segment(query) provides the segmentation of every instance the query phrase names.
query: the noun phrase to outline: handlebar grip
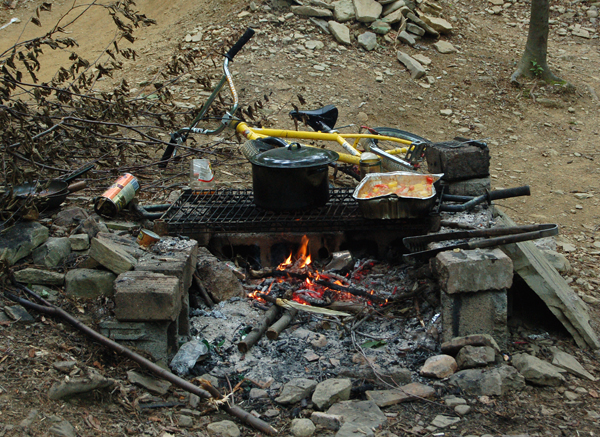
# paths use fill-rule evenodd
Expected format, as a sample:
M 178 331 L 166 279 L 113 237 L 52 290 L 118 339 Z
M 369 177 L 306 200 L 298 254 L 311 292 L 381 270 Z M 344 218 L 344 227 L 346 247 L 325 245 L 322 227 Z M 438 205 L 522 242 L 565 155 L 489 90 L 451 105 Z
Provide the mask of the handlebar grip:
M 251 39 L 255 32 L 252 28 L 248 28 L 242 36 L 230 49 L 225 55 L 231 62 L 236 55 L 247 42 Z
M 531 195 L 529 186 L 523 186 L 519 187 L 493 191 L 489 193 L 488 200 L 492 201 L 493 200 L 503 199 L 507 198 L 523 196 L 527 196 Z

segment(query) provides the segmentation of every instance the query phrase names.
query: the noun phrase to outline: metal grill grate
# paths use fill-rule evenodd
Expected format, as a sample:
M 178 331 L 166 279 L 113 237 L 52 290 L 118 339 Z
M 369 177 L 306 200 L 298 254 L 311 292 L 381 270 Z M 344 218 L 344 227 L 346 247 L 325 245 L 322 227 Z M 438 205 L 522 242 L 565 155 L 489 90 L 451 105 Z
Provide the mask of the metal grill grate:
M 206 233 L 308 232 L 401 230 L 407 235 L 416 235 L 426 233 L 432 226 L 433 216 L 422 219 L 374 220 L 363 218 L 357 202 L 352 196 L 354 188 L 331 188 L 329 201 L 325 206 L 304 211 L 293 211 L 277 212 L 264 210 L 253 204 L 253 190 L 218 190 L 210 194 L 197 194 L 187 189 L 182 195 L 165 213 L 162 218 L 168 225 L 169 233 L 189 236 Z

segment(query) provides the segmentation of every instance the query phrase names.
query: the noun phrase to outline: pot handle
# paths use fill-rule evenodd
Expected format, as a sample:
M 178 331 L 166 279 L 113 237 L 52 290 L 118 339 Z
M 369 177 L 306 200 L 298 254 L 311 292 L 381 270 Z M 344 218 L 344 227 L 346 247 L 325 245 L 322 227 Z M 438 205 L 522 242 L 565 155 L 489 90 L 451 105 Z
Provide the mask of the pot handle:
M 293 147 L 296 146 L 296 150 L 298 150 L 302 148 L 301 144 L 298 142 L 293 142 L 295 143 L 291 143 L 288 147 L 288 150 L 292 151 Z

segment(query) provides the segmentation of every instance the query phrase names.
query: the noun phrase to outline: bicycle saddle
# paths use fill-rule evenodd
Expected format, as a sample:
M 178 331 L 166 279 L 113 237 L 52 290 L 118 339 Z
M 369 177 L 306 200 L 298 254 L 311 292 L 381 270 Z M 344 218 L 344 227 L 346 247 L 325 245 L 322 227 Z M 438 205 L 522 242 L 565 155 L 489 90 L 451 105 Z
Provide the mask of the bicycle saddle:
M 323 131 L 325 132 L 333 130 L 338 117 L 338 109 L 333 105 L 328 105 L 319 109 L 303 111 L 299 110 L 294 110 L 289 113 L 291 118 L 302 122 L 306 124 L 316 131 Z

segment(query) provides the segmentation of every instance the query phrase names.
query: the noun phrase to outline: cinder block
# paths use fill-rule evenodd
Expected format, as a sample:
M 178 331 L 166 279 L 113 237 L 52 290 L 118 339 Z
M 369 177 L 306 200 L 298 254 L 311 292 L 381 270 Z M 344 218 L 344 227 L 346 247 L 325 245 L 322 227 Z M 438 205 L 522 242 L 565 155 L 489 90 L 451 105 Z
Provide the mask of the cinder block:
M 444 173 L 443 181 L 456 181 L 474 178 L 480 178 L 489 176 L 489 168 L 490 160 L 489 149 L 485 143 L 471 141 L 467 142 L 451 141 L 435 143 L 427 147 L 425 153 L 429 173 Z
M 477 250 L 448 251 L 439 253 L 432 261 L 432 269 L 438 277 L 440 288 L 448 294 L 471 292 L 478 292 L 488 290 L 499 290 L 511 288 L 513 276 L 513 264 L 511 259 L 499 249 L 487 249 Z
M 120 274 L 115 282 L 115 316 L 120 321 L 157 321 L 176 320 L 180 313 L 182 305 L 181 301 L 179 281 L 176 277 L 167 276 L 157 273 L 141 271 L 133 271 Z
M 485 291 L 474 293 L 465 293 L 449 294 L 441 291 L 442 321 L 443 328 L 442 335 L 443 342 L 447 342 L 456 337 L 461 337 L 476 334 L 489 334 L 495 339 L 501 349 L 506 347 L 508 338 L 507 319 L 507 290 Z
M 189 309 L 189 289 L 191 285 L 193 274 L 196 268 L 198 249 L 198 243 L 194 240 L 183 240 L 176 238 L 165 238 L 158 244 L 153 247 L 153 252 L 149 253 L 139 260 L 135 268 L 136 271 L 148 271 L 178 278 L 180 286 L 179 290 L 181 298 L 181 310 L 178 317 L 179 321 L 179 335 L 186 336 L 190 334 Z
M 490 177 L 485 177 L 483 178 L 476 178 L 447 183 L 445 193 L 450 195 L 471 196 L 480 196 L 485 194 L 491 190 L 491 182 Z
M 121 322 L 114 320 L 104 321 L 99 324 L 99 330 L 101 334 L 125 346 L 137 348 L 144 350 L 150 353 L 155 361 L 166 365 L 176 353 L 178 348 L 177 335 L 177 321 L 147 322 Z

